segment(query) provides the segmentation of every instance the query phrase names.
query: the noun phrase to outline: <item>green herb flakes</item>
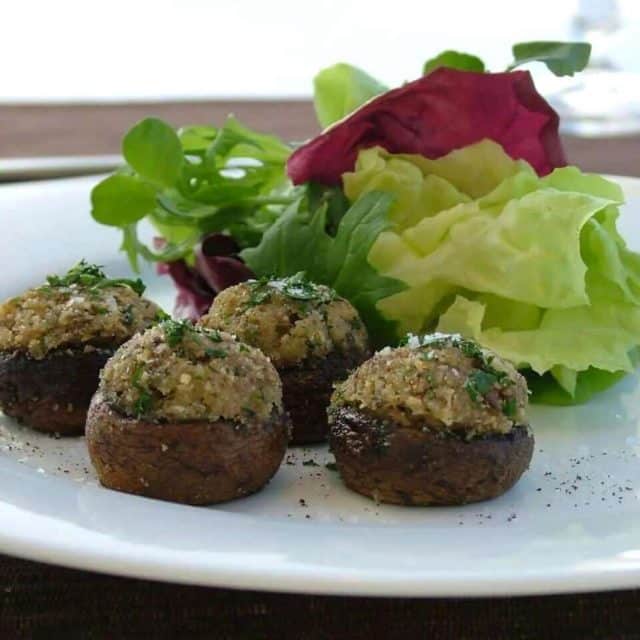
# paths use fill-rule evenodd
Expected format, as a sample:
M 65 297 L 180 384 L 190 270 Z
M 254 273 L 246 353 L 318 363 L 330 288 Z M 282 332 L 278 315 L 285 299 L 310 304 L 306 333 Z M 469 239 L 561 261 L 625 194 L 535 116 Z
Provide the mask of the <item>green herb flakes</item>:
M 177 321 L 170 319 L 163 321 L 161 325 L 164 331 L 167 343 L 170 347 L 174 347 L 181 343 L 187 331 L 193 330 L 191 325 L 185 321 Z
M 127 305 L 122 312 L 122 319 L 123 323 L 127 326 L 131 326 L 134 321 L 133 309 L 133 305 Z
M 132 377 L 131 384 L 140 393 L 134 405 L 134 410 L 137 417 L 144 415 L 149 412 L 153 403 L 153 398 L 149 392 L 140 382 L 142 376 L 144 371 L 142 364 L 136 368 Z
M 221 349 L 211 348 L 206 348 L 205 350 L 205 354 L 210 357 L 215 358 L 226 358 L 228 354 L 225 350 Z
M 492 373 L 480 369 L 476 369 L 470 373 L 465 384 L 465 388 L 474 402 L 480 401 L 494 386 L 498 381 L 497 377 Z
M 506 416 L 510 418 L 515 418 L 517 411 L 517 404 L 515 398 L 509 397 L 504 400 L 502 407 L 502 413 Z
M 140 296 L 146 288 L 143 282 L 139 278 L 134 280 L 130 279 L 112 279 L 108 278 L 99 265 L 89 264 L 83 259 L 71 268 L 64 276 L 52 275 L 47 276 L 45 287 L 63 287 L 80 286 L 95 292 L 106 287 L 127 286 Z

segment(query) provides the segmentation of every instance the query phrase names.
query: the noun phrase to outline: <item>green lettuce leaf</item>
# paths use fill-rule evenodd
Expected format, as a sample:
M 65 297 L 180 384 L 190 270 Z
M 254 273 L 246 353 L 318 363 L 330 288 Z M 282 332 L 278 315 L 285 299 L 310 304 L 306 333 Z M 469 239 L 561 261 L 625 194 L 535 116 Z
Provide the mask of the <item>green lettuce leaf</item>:
M 552 309 L 544 311 L 539 324 L 536 328 L 527 330 L 505 330 L 499 327 L 485 327 L 484 322 L 485 305 L 458 295 L 454 302 L 440 318 L 437 327 L 439 331 L 458 333 L 471 337 L 513 362 L 520 368 L 529 368 L 540 375 L 559 365 L 574 371 L 583 371 L 593 367 L 608 371 L 632 371 L 633 365 L 628 353 L 640 342 L 640 308 L 622 304 L 612 309 L 610 304 L 595 304 L 567 309 Z M 563 377 L 556 381 L 562 384 Z
M 626 371 L 612 372 L 605 371 L 593 368 L 574 374 L 575 380 L 572 391 L 568 390 L 559 383 L 550 372 L 540 376 L 529 370 L 523 370 L 533 398 L 537 403 L 561 406 L 575 405 L 582 404 L 588 401 L 595 395 L 612 387 L 627 375 Z M 638 364 L 638 357 L 635 355 L 634 362 Z M 638 354 L 635 350 L 633 354 Z
M 388 90 L 387 87 L 357 67 L 344 63 L 338 63 L 319 72 L 314 78 L 314 106 L 319 123 L 324 128 L 342 119 L 370 99 Z
M 423 75 L 425 75 L 433 70 L 442 66 L 466 71 L 481 72 L 485 72 L 485 66 L 483 61 L 477 56 L 470 54 L 453 50 L 446 50 L 425 62 L 423 68 Z
M 560 169 L 540 179 L 525 162 L 511 160 L 497 144 L 485 141 L 433 161 L 417 156 L 390 154 L 378 147 L 361 152 L 354 172 L 344 176 L 345 193 L 352 200 L 377 189 L 396 196 L 390 214 L 392 226 L 381 233 L 369 252 L 369 263 L 382 275 L 405 283 L 408 288 L 378 301 L 377 306 L 385 318 L 396 322 L 401 332 L 438 330 L 468 335 L 531 373 L 534 384 L 534 399 L 547 402 L 565 400 L 580 402 L 613 383 L 635 367 L 631 355 L 640 343 L 640 256 L 628 250 L 615 226 L 623 196 L 618 186 L 600 177 L 582 173 L 572 166 Z
M 381 346 L 394 340 L 398 332 L 394 321 L 384 317 L 376 307 L 378 301 L 402 291 L 406 285 L 395 279 L 381 275 L 369 264 L 368 255 L 371 247 L 380 233 L 391 226 L 388 215 L 393 199 L 389 193 L 374 191 L 362 196 L 343 214 L 335 226 L 335 236 L 328 233 L 330 204 L 328 200 L 315 198 L 315 193 L 307 194 L 287 210 L 264 235 L 258 247 L 243 250 L 242 256 L 249 267 L 259 276 L 290 276 L 302 271 L 313 281 L 331 286 L 356 307 L 376 344 Z M 335 225 L 336 211 L 332 213 Z

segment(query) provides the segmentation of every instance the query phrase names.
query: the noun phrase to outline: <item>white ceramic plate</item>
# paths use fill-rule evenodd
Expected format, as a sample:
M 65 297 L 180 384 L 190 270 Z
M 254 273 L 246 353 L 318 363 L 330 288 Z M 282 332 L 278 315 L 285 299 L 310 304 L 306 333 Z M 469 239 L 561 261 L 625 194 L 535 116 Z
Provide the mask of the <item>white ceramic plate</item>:
M 28 558 L 118 574 L 208 585 L 287 591 L 349 594 L 458 596 L 565 592 L 640 587 L 640 384 L 631 376 L 586 406 L 575 408 L 532 407 L 531 415 L 537 442 L 531 469 L 508 495 L 484 504 L 447 508 L 382 507 L 343 488 L 336 474 L 323 465 L 329 459 L 325 446 L 293 450 L 270 485 L 258 495 L 212 508 L 187 507 L 112 492 L 99 487 L 86 455 L 84 439 L 55 439 L 21 428 L 0 414 L 0 551 Z M 80 256 L 104 264 L 111 273 L 127 273 L 127 266 L 117 252 L 118 233 L 95 225 L 88 216 L 88 196 L 94 177 L 0 187 L 2 273 L 0 299 L 40 282 L 47 273 L 63 270 Z M 640 181 L 623 179 L 628 201 L 620 227 L 632 246 L 639 247 Z M 151 295 L 169 308 L 172 294 L 169 284 L 147 272 Z

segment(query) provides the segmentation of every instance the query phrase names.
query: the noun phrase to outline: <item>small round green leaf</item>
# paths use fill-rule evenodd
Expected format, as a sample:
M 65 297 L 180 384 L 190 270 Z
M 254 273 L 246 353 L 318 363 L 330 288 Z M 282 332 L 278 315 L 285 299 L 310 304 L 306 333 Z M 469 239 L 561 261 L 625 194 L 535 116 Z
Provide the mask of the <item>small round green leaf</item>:
M 180 140 L 173 128 L 165 122 L 156 118 L 145 118 L 130 129 L 123 140 L 122 146 L 123 154 L 127 162 L 135 171 L 146 179 L 164 186 L 173 186 L 179 177 L 183 162 L 183 152 Z
M 534 41 L 514 44 L 512 48 L 514 62 L 507 68 L 510 70 L 518 66 L 532 62 L 542 62 L 557 76 L 572 76 L 577 72 L 582 71 L 588 64 L 591 52 L 591 44 L 584 42 Z
M 426 75 L 437 68 L 442 67 L 452 68 L 465 71 L 484 72 L 485 68 L 484 62 L 476 56 L 466 53 L 450 50 L 442 52 L 435 57 L 426 61 L 423 67 L 423 75 Z
M 156 204 L 156 190 L 150 185 L 133 176 L 116 174 L 107 178 L 94 187 L 91 194 L 92 217 L 101 224 L 120 227 L 135 223 L 153 211 Z

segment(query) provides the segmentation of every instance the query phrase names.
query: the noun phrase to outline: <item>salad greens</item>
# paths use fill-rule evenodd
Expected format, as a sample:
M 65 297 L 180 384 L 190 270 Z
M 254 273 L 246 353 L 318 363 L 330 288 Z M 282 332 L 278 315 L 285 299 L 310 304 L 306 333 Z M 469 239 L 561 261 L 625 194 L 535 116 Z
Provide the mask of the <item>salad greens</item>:
M 507 73 L 488 73 L 478 56 L 449 50 L 425 62 L 422 78 L 390 91 L 363 70 L 341 63 L 321 71 L 314 80 L 316 114 L 324 133 L 296 149 L 273 136 L 253 131 L 230 117 L 222 127 L 192 126 L 177 130 L 157 118 L 148 118 L 135 125 L 122 140 L 126 166 L 94 187 L 91 199 L 94 220 L 123 230 L 122 246 L 135 270 L 140 258 L 161 263 L 177 285 L 179 306 L 200 315 L 220 289 L 253 276 L 262 279 L 287 277 L 329 285 L 356 306 L 376 345 L 396 344 L 407 331 L 461 333 L 511 360 L 526 374 L 534 400 L 554 404 L 577 404 L 614 384 L 640 361 L 640 256 L 630 251 L 615 228 L 623 195 L 616 184 L 566 165 L 556 114 L 535 89 L 528 71 L 510 71 L 532 61 L 543 62 L 555 75 L 570 75 L 586 67 L 591 49 L 587 43 L 532 42 L 515 44 Z M 139 239 L 138 226 L 142 220 L 151 222 L 162 238 L 150 248 Z M 481 393 L 490 380 L 478 377 L 472 391 Z
M 536 41 L 532 42 L 520 43 L 513 45 L 512 50 L 514 61 L 508 68 L 509 71 L 521 65 L 536 61 L 544 63 L 551 72 L 558 76 L 573 75 L 577 72 L 581 71 L 587 66 L 591 52 L 591 47 L 590 43 L 580 42 Z
M 478 57 L 471 54 L 450 50 L 446 50 L 435 57 L 426 61 L 423 67 L 423 76 L 440 67 L 447 67 L 466 71 L 481 72 L 485 72 L 485 63 Z
M 572 76 L 586 67 L 590 57 L 591 45 L 587 42 L 532 41 L 514 44 L 512 48 L 513 61 L 507 68 L 507 72 L 530 62 L 543 62 L 552 73 L 558 76 Z M 448 50 L 425 62 L 423 69 L 423 75 L 428 73 L 439 67 L 448 67 L 466 71 L 485 72 L 484 62 L 478 56 L 452 50 Z
M 284 207 L 295 200 L 285 173 L 285 164 L 291 148 L 273 136 L 258 133 L 243 126 L 231 116 L 222 127 L 198 126 L 175 130 L 168 124 L 156 118 L 146 118 L 134 126 L 123 139 L 123 154 L 128 165 L 95 186 L 91 197 L 92 215 L 98 223 L 122 228 L 124 248 L 135 270 L 138 266 L 138 255 L 150 261 L 169 261 L 191 256 L 194 246 L 204 234 L 223 230 L 230 231 L 240 246 L 248 246 L 259 241 L 263 232 L 278 218 Z M 144 218 L 149 219 L 165 240 L 163 251 L 155 252 L 138 241 L 136 224 Z
M 314 79 L 314 105 L 320 124 L 324 128 L 340 120 L 375 96 L 387 90 L 385 86 L 361 69 L 344 63 L 340 63 L 319 72 Z M 586 67 L 590 58 L 591 44 L 583 42 L 533 41 L 514 44 L 512 48 L 513 61 L 507 68 L 507 72 L 530 62 L 543 62 L 552 73 L 558 76 L 572 76 Z M 451 50 L 446 50 L 425 62 L 422 70 L 423 76 L 437 69 L 443 67 L 472 72 L 485 72 L 486 68 L 482 59 L 473 54 Z
M 247 264 L 258 275 L 291 276 L 303 271 L 309 280 L 329 285 L 354 305 L 364 320 L 374 341 L 380 346 L 396 340 L 399 334 L 394 321 L 385 317 L 376 307 L 377 302 L 402 291 L 406 286 L 397 279 L 381 275 L 369 264 L 368 255 L 370 249 L 380 234 L 391 226 L 388 215 L 394 197 L 387 193 L 373 191 L 356 200 L 341 216 L 334 214 L 335 235 L 328 234 L 330 205 L 328 199 L 322 198 L 315 202 L 312 188 L 310 193 L 291 206 L 265 234 L 259 246 L 241 253 Z
M 630 372 L 634 366 L 630 354 L 640 342 L 640 257 L 627 249 L 615 226 L 622 194 L 618 186 L 598 176 L 583 174 L 573 167 L 559 168 L 546 177 L 538 177 L 527 163 L 510 159 L 499 145 L 487 140 L 434 160 L 412 155 L 389 154 L 378 147 L 361 151 L 355 171 L 344 175 L 345 194 L 354 200 L 375 189 L 397 196 L 390 217 L 395 227 L 379 235 L 369 255 L 370 262 L 381 274 L 406 282 L 408 289 L 377 303 L 384 317 L 397 321 L 403 331 L 437 330 L 470 336 L 513 362 L 540 375 L 550 373 L 533 388 L 541 392 L 558 386 L 572 399 L 578 389 L 581 397 L 617 380 L 620 372 Z

